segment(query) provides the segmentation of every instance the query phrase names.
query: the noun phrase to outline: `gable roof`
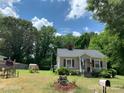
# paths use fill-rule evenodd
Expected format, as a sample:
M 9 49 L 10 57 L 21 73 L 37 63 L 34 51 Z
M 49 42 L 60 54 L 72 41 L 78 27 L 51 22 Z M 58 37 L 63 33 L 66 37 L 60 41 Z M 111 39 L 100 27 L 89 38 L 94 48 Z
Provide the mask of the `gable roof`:
M 62 57 L 77 57 L 85 55 L 87 55 L 94 58 L 105 58 L 106 56 L 100 52 L 96 50 L 89 50 L 75 49 L 71 50 L 65 49 L 57 49 L 57 56 Z

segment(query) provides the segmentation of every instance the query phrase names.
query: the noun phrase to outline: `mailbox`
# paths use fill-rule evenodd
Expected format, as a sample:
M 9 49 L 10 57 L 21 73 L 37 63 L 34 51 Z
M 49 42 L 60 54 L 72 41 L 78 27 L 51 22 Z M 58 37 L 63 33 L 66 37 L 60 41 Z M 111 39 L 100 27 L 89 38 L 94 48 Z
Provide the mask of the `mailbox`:
M 99 80 L 99 85 L 105 87 L 110 87 L 111 85 L 109 80 Z

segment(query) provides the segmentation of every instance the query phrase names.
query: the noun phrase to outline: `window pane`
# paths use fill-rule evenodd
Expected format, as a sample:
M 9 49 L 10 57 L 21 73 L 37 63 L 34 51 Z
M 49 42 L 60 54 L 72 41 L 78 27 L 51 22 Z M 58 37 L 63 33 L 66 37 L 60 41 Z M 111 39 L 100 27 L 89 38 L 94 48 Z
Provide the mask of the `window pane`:
M 71 60 L 67 60 L 67 67 L 71 67 Z
M 72 61 L 72 67 L 74 67 L 74 58 Z
M 92 65 L 94 68 L 94 60 L 92 60 Z
M 64 58 L 63 66 L 66 67 L 66 60 Z
M 101 69 L 103 66 L 102 61 L 100 61 Z
M 99 68 L 99 62 L 96 61 L 95 63 L 95 67 L 98 68 Z

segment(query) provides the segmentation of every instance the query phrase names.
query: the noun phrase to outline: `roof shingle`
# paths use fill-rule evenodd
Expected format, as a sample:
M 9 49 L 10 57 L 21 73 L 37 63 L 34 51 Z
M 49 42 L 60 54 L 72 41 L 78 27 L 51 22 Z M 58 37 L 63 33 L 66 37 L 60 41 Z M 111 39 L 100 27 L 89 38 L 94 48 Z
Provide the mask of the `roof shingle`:
M 57 49 L 57 56 L 62 57 L 78 57 L 86 54 L 86 55 L 96 58 L 105 58 L 106 56 L 100 52 L 96 50 L 89 50 L 75 49 L 71 50 L 65 49 Z

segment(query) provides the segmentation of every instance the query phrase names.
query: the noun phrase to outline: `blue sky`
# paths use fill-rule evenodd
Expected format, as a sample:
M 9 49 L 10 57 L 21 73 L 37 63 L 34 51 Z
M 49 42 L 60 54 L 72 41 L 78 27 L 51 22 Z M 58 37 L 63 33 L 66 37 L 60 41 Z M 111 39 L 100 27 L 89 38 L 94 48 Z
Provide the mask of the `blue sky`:
M 95 32 L 99 32 L 103 31 L 104 27 L 104 24 L 98 22 L 93 19 L 92 18 L 92 14 L 85 10 L 85 9 L 87 5 L 86 0 L 0 0 L 0 11 L 3 15 L 8 16 L 13 16 L 18 18 L 22 18 L 28 20 L 30 20 L 37 29 L 39 30 L 43 25 L 48 26 L 54 26 L 57 30 L 57 35 L 65 34 L 69 33 L 73 33 L 75 36 L 79 36 L 81 34 L 79 33 L 87 32 L 91 32 L 91 31 Z

